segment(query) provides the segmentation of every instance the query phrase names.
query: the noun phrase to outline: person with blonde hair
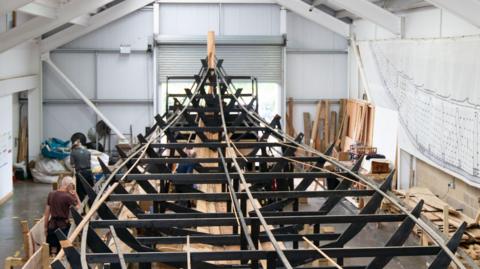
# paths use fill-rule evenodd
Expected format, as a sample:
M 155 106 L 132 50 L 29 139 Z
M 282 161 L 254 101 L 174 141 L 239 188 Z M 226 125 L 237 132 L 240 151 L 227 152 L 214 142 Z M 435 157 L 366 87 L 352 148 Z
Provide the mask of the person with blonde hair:
M 57 253 L 60 249 L 60 245 L 55 233 L 56 229 L 61 229 L 63 233 L 67 235 L 70 227 L 69 214 L 70 207 L 75 206 L 78 208 L 80 207 L 80 200 L 75 190 L 75 182 L 72 177 L 66 176 L 61 180 L 60 185 L 56 191 L 50 192 L 48 196 L 44 214 L 44 220 L 45 226 L 44 226 L 46 238 L 50 248 L 50 253 Z

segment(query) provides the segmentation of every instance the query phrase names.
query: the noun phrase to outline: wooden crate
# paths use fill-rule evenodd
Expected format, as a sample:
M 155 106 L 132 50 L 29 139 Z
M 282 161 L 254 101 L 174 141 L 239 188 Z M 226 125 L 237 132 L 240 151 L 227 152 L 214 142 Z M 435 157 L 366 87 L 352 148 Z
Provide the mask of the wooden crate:
M 390 171 L 390 164 L 388 160 L 372 160 L 371 165 L 371 173 L 374 174 L 378 174 L 389 173 Z

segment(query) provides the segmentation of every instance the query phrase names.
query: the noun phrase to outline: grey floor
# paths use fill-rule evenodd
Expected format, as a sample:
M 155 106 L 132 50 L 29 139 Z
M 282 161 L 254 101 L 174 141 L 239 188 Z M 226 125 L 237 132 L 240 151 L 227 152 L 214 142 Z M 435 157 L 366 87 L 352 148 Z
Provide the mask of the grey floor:
M 348 243 L 346 247 L 379 247 L 384 246 L 385 243 L 395 231 L 399 223 L 383 223 L 379 226 L 373 223 L 368 225 Z M 398 257 L 400 258 L 395 258 L 385 267 L 391 269 L 415 269 L 428 268 L 427 263 L 432 261 L 433 257 Z M 357 214 L 358 210 L 349 201 L 344 201 L 343 203 L 339 203 L 331 212 L 332 215 L 341 214 Z M 372 258 L 349 258 L 344 260 L 344 265 L 349 265 L 356 266 L 367 265 Z M 301 210 L 318 210 L 321 206 L 323 202 L 323 199 L 310 199 L 308 204 Z M 405 245 L 414 246 L 419 245 L 419 239 L 412 235 L 411 234 Z M 347 224 L 335 224 L 336 232 L 341 233 L 347 226 Z
M 0 268 L 3 268 L 3 263 L 6 257 L 13 256 L 18 250 L 23 255 L 22 245 L 23 245 L 22 233 L 20 223 L 21 220 L 28 220 L 31 227 L 34 223 L 35 219 L 39 219 L 43 214 L 44 207 L 46 202 L 47 195 L 52 188 L 50 184 L 46 184 L 34 183 L 30 181 L 17 181 L 14 185 L 14 195 L 5 203 L 0 206 L 0 262 L 1 260 Z
M 0 206 L 0 261 L 2 261 L 0 268 L 3 267 L 3 262 L 6 257 L 11 256 L 22 249 L 22 240 L 20 222 L 22 220 L 28 220 L 31 226 L 35 220 L 42 216 L 47 195 L 51 189 L 51 185 L 45 184 L 39 184 L 26 181 L 20 181 L 14 184 L 14 196 L 4 204 Z M 377 246 L 382 246 L 388 239 L 396 227 L 394 224 L 383 224 L 379 227 L 373 223 L 365 227 L 346 247 Z M 396 258 L 389 263 L 387 268 L 397 269 L 416 268 L 426 268 L 426 262 L 432 259 L 421 257 L 408 257 L 404 258 Z M 356 210 L 349 202 L 344 202 L 335 207 L 331 214 L 343 214 L 347 213 L 356 214 Z M 320 199 L 314 200 L 310 199 L 309 204 L 303 207 L 303 210 L 314 210 L 319 208 L 322 203 Z M 345 259 L 345 265 L 364 265 L 368 264 L 369 259 Z M 419 240 L 412 235 L 406 245 L 417 245 Z M 337 233 L 345 229 L 346 225 L 335 225 Z

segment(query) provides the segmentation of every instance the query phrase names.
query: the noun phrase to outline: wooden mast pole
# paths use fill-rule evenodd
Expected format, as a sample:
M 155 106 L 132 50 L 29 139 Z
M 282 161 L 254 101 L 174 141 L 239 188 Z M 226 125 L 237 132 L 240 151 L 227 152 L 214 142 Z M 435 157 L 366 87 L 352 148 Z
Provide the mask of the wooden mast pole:
M 216 61 L 215 57 L 216 53 L 215 40 L 215 32 L 213 31 L 209 31 L 207 37 L 207 48 L 208 68 L 211 69 L 215 69 L 216 67 Z

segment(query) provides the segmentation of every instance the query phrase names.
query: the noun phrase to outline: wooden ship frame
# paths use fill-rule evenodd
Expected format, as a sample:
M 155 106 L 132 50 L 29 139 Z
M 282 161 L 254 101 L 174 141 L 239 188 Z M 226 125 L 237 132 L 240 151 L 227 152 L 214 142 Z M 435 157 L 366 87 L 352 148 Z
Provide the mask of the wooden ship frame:
M 108 268 L 117 269 L 134 268 L 196 268 L 200 269 L 287 268 L 385 268 L 394 257 L 415 256 L 432 256 L 432 261 L 428 268 L 436 269 L 447 268 L 452 261 L 459 268 L 465 268 L 455 254 L 465 227 L 465 223 L 447 240 L 419 217 L 424 202 L 420 201 L 413 209 L 407 209 L 388 192 L 393 181 L 393 171 L 379 186 L 358 173 L 362 158 L 351 168 L 346 167 L 331 157 L 333 146 L 321 153 L 302 143 L 303 134 L 291 138 L 282 131 L 279 115 L 268 123 L 258 115 L 258 101 L 255 91 L 248 92 L 235 88 L 234 81 L 242 77 L 229 76 L 223 68 L 223 61 L 215 57 L 215 47 L 209 35 L 208 56 L 201 63 L 201 68 L 197 75 L 191 77 L 193 85 L 182 94 L 171 97 L 173 101 L 164 115 L 155 117 L 156 123 L 137 137 L 141 143 L 127 152 L 118 147 L 122 162 L 112 170 L 102 162 L 105 178 L 93 188 L 81 178 L 76 178 L 86 191 L 88 210 L 83 216 L 71 209 L 75 225 L 69 236 L 57 231 L 63 249 L 51 264 L 53 269 Z M 368 223 L 397 222 L 398 227 L 384 245 L 355 247 L 346 246 Z M 339 215 L 330 211 L 346 197 L 366 197 L 367 203 L 356 215 Z M 419 227 L 435 241 L 435 246 L 408 246 L 404 244 L 415 226 Z M 340 181 L 335 190 L 312 190 L 308 187 L 319 178 L 333 177 Z M 383 214 L 378 211 L 383 200 L 387 200 L 400 209 L 401 214 Z M 298 201 L 305 198 L 322 200 L 321 206 L 315 210 L 305 210 Z M 322 232 L 321 226 L 339 223 L 347 224 L 341 232 Z M 194 165 L 194 173 L 175 173 L 174 167 L 181 164 Z M 344 265 L 346 260 L 357 257 L 370 258 L 366 264 Z M 198 156 L 188 158 L 184 148 L 194 148 Z M 327 162 L 335 167 L 334 171 L 323 168 Z M 327 259 L 328 264 L 313 263 L 319 259 Z M 354 184 L 363 184 L 366 189 L 354 189 Z M 278 185 L 277 190 L 271 190 L 272 181 Z M 114 213 L 113 204 L 122 209 Z M 120 212 L 128 212 L 127 218 Z M 132 191 L 133 184 L 138 190 Z

